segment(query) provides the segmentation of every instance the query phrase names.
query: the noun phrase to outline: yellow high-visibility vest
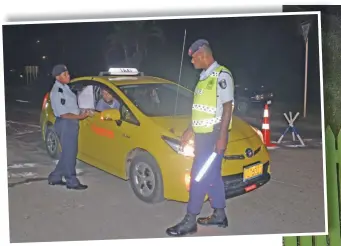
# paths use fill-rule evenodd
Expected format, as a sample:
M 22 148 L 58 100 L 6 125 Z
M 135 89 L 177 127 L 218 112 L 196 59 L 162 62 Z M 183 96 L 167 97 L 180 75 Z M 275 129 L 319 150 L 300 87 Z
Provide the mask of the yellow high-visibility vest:
M 221 117 L 216 117 L 217 105 L 217 87 L 219 74 L 222 72 L 232 73 L 224 66 L 219 66 L 205 79 L 198 82 L 194 92 L 194 96 L 192 110 L 192 128 L 195 133 L 207 133 L 212 132 L 215 125 L 221 122 Z M 232 127 L 232 117 L 229 126 L 229 131 Z

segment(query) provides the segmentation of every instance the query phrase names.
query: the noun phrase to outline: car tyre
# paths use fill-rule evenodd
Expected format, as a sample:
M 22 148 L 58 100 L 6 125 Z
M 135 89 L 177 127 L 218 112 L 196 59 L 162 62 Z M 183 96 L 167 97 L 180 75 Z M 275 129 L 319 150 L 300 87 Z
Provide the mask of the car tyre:
M 54 130 L 53 126 L 48 126 L 46 131 L 45 138 L 45 143 L 48 154 L 50 157 L 56 160 L 58 160 L 60 156 L 60 147 L 59 139 L 55 131 Z
M 237 102 L 237 107 L 236 107 L 238 112 L 244 115 L 245 114 L 246 114 L 249 108 L 249 106 L 248 102 L 247 102 L 243 100 Z
M 147 203 L 153 204 L 162 202 L 164 200 L 163 189 L 163 182 L 161 172 L 159 167 L 155 159 L 149 154 L 145 152 L 136 155 L 133 159 L 130 166 L 129 171 L 129 178 L 131 187 L 136 196 L 141 200 Z

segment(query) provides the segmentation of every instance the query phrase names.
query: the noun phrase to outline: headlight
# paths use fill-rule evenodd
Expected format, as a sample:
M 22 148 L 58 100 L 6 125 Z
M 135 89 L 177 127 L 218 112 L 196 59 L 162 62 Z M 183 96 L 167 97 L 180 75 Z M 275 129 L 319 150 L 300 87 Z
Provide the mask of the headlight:
M 261 139 L 264 144 L 264 142 L 263 135 L 261 131 L 258 129 L 252 126 L 251 127 L 258 135 Z
M 186 144 L 182 149 L 181 144 L 181 143 L 179 140 L 171 138 L 164 136 L 162 136 L 162 139 L 177 153 L 187 157 L 194 157 L 194 144 L 193 140 L 190 140 L 188 144 Z

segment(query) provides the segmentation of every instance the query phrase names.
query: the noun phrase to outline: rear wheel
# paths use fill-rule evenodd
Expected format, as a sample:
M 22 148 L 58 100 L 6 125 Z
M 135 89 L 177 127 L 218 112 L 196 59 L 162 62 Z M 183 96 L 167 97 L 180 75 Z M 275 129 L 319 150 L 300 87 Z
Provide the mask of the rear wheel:
M 47 151 L 50 157 L 57 160 L 58 159 L 59 159 L 60 154 L 59 141 L 58 137 L 52 126 L 48 126 L 46 131 L 45 138 L 45 143 Z
M 141 200 L 147 203 L 158 203 L 164 201 L 163 188 L 163 184 L 161 172 L 158 165 L 154 159 L 150 154 L 146 153 L 140 153 L 135 156 L 130 166 L 129 173 L 129 177 L 131 186 L 136 196 Z

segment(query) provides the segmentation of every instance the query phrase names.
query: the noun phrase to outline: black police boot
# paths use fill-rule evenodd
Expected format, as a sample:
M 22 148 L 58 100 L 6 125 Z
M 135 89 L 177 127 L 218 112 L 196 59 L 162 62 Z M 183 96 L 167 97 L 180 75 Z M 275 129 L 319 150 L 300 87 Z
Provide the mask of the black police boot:
M 48 181 L 48 184 L 53 186 L 57 185 L 61 185 L 62 186 L 66 185 L 66 182 L 65 182 L 61 180 L 61 181 L 54 182 L 50 181 Z
M 179 223 L 174 226 L 167 229 L 166 232 L 169 236 L 184 236 L 188 234 L 192 234 L 197 232 L 197 226 L 196 219 L 196 215 L 190 214 L 186 214 L 183 220 Z
M 201 225 L 207 226 L 211 226 L 211 225 L 225 228 L 226 227 L 228 226 L 228 222 L 224 209 L 214 209 L 214 211 L 212 215 L 211 216 L 198 218 L 197 223 Z
M 88 188 L 88 186 L 87 185 L 79 184 L 76 186 L 67 186 L 67 189 L 76 190 L 84 190 Z

